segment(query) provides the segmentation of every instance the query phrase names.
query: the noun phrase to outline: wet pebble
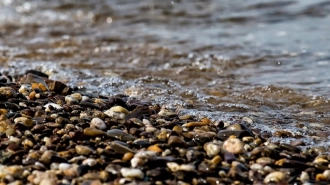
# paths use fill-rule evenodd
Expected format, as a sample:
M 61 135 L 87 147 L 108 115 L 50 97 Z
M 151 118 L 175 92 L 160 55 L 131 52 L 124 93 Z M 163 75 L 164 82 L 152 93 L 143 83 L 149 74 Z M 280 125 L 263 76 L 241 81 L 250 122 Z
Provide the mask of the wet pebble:
M 239 154 L 243 152 L 244 148 L 244 146 L 242 142 L 237 138 L 230 138 L 225 141 L 224 140 L 223 146 L 224 150 L 225 150 L 231 153 L 235 154 Z
M 108 127 L 107 126 L 104 121 L 99 118 L 93 118 L 90 123 L 90 127 L 92 128 L 101 129 L 99 130 L 104 130 Z
M 142 179 L 144 177 L 144 173 L 139 169 L 129 168 L 122 168 L 120 171 L 121 175 L 126 178 L 131 179 L 136 179 L 134 178 Z
M 92 149 L 86 146 L 80 145 L 76 145 L 75 148 L 77 154 L 80 155 L 88 155 L 92 153 L 93 151 Z
M 206 152 L 208 156 L 209 157 L 213 157 L 219 154 L 221 150 L 221 145 L 211 142 L 207 143 L 204 144 L 204 149 Z
M 277 171 L 273 171 L 275 172 L 272 172 L 265 177 L 264 182 L 265 183 L 271 183 L 269 182 L 278 183 L 284 183 L 286 182 L 286 178 L 283 172 Z
M 167 142 L 169 146 L 174 147 L 182 147 L 187 145 L 187 144 L 184 140 L 177 136 L 171 136 L 168 138 L 168 142 Z

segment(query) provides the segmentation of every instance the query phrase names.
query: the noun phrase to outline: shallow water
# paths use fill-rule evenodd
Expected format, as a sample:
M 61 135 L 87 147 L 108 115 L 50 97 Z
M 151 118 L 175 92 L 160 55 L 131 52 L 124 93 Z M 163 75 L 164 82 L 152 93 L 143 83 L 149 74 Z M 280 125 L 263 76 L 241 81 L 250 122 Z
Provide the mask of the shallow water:
M 207 116 L 214 120 L 237 121 L 245 115 L 254 119 L 253 126 L 264 132 L 274 133 L 277 129 L 293 132 L 293 137 L 284 138 L 283 142 L 296 138 L 308 136 L 305 141 L 310 144 L 326 142 L 328 134 L 320 136 L 320 131 L 329 131 L 330 117 L 329 113 L 330 63 L 330 2 L 326 0 L 300 0 L 294 1 L 272 0 L 268 1 L 210 0 L 201 2 L 188 0 L 162 1 L 87 0 L 83 2 L 66 0 L 62 1 L 41 1 L 6 0 L 0 2 L 0 58 L 1 72 L 12 74 L 23 74 L 26 69 L 36 69 L 50 74 L 52 79 L 59 80 L 106 95 L 122 93 L 146 100 L 150 100 L 176 110 L 181 114 L 192 114 L 202 117 Z

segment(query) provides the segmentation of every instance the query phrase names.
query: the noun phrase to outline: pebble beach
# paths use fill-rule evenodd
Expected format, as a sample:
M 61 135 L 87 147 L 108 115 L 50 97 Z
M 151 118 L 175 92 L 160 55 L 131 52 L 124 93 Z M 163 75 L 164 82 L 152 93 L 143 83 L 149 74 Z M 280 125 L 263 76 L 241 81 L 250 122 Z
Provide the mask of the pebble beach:
M 328 184 L 330 179 L 329 159 L 330 155 L 319 147 L 303 150 L 298 147 L 305 144 L 302 140 L 297 139 L 289 144 L 268 141 L 267 135 L 260 134 L 249 126 L 254 122 L 250 117 L 244 117 L 239 121 L 231 123 L 220 121 L 212 121 L 208 118 L 196 119 L 196 115 L 178 115 L 175 110 L 167 109 L 160 105 L 142 101 L 122 94 L 109 96 L 87 93 L 76 87 L 71 87 L 59 81 L 48 79 L 48 75 L 38 71 L 30 70 L 17 81 L 8 75 L 1 75 L 0 100 L 0 119 L 1 153 L 0 178 L 1 184 L 19 185 L 23 184 L 44 185 L 60 184 L 65 185 L 73 184 L 86 185 L 111 184 L 115 185 L 124 184 L 191 184 L 198 185 L 209 184 L 213 185 L 224 184 Z
M 161 1 L 97 0 L 74 1 L 70 0 L 53 1 L 35 0 L 2 0 L 0 7 L 0 184 L 21 185 L 41 185 L 156 184 L 229 185 L 242 184 L 330 184 L 330 178 L 330 74 L 330 36 L 330 3 L 326 0 L 253 0 L 249 1 L 233 0 L 208 0 L 202 1 L 180 0 Z

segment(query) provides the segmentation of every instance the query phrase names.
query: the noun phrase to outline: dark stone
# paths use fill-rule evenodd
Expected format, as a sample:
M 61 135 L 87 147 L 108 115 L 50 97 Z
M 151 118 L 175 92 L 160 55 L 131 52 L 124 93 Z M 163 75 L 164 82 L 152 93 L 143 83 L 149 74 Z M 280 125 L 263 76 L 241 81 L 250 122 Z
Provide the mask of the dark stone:
M 21 123 L 16 123 L 14 126 L 15 130 L 24 131 L 29 129 L 27 126 Z
M 80 165 L 77 169 L 79 176 L 82 176 L 87 173 L 90 167 L 89 165 Z
M 198 160 L 203 160 L 205 157 L 205 153 L 201 152 L 197 150 L 188 150 L 186 154 L 186 157 L 189 162 L 195 161 Z
M 51 162 L 60 163 L 69 163 L 68 160 L 62 157 L 54 155 L 52 155 L 51 158 Z
M 184 140 L 177 136 L 170 136 L 168 140 L 168 145 L 172 147 L 183 147 L 187 146 L 187 144 Z
M 237 159 L 235 155 L 231 153 L 228 152 L 224 154 L 224 160 L 227 162 L 231 163 L 232 161 L 236 161 Z
M 7 78 L 3 76 L 0 76 L 0 83 L 7 83 Z
M 70 87 L 66 86 L 62 91 L 61 94 L 63 95 L 67 95 L 72 93 L 73 91 L 74 90 Z
M 50 77 L 46 74 L 42 72 L 34 70 L 28 70 L 24 73 L 27 74 L 32 73 L 33 74 L 41 77 L 48 78 Z
M 14 103 L 12 103 L 6 102 L 5 105 L 5 107 L 11 110 L 14 110 L 15 111 L 20 109 L 20 106 Z
M 116 106 L 121 106 L 125 108 L 126 109 L 128 109 L 128 106 L 124 100 L 120 98 L 114 97 L 110 97 L 109 99 L 108 106 L 112 107 L 118 105 Z
M 300 149 L 299 148 L 285 143 L 281 143 L 279 146 L 281 149 L 293 152 L 300 153 Z
M 63 83 L 59 81 L 54 81 L 48 84 L 49 90 L 56 92 L 57 94 L 61 94 L 62 92 L 67 86 Z
M 144 114 L 142 110 L 138 109 L 133 110 L 131 113 L 130 113 L 125 116 L 125 120 L 128 120 L 132 118 L 136 118 L 142 120 L 144 118 Z
M 198 175 L 196 171 L 186 171 L 180 170 L 176 172 L 175 175 L 176 179 L 181 180 L 188 183 L 191 183 L 193 178 L 199 177 L 198 176 Z
M 225 140 L 229 138 L 229 136 L 233 135 L 237 137 L 238 138 L 242 138 L 246 136 L 254 136 L 251 133 L 245 130 L 222 130 L 218 132 L 217 135 L 221 140 Z
M 99 108 L 99 106 L 91 102 L 87 101 L 81 101 L 79 105 L 81 105 L 83 107 L 87 107 L 97 109 Z
M 173 176 L 169 171 L 164 168 L 157 167 L 157 168 L 149 170 L 146 172 L 146 176 L 150 178 L 150 180 L 154 181 L 161 180 L 169 179 L 173 178 Z

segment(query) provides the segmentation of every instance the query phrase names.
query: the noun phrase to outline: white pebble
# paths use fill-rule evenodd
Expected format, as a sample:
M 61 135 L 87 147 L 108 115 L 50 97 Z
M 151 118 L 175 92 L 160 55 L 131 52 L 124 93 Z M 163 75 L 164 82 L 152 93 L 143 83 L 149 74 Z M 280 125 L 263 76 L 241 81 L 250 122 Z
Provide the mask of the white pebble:
M 223 144 L 223 148 L 227 151 L 234 154 L 238 154 L 243 152 L 244 146 L 242 142 L 237 138 L 230 138 L 226 140 Z
M 90 99 L 88 96 L 82 96 L 82 100 L 80 101 L 86 101 Z
M 300 181 L 303 183 L 309 180 L 310 178 L 307 172 L 303 171 L 300 176 Z
M 221 150 L 221 146 L 218 145 L 214 143 L 210 142 L 204 144 L 204 149 L 209 157 L 213 157 L 217 155 L 218 155 L 218 154 Z
M 102 130 L 106 129 L 107 127 L 107 126 L 103 120 L 99 118 L 93 118 L 90 123 L 90 127 L 92 128 L 96 128 Z
M 69 95 L 67 96 L 65 96 L 65 102 L 70 103 L 68 102 L 76 104 L 80 102 L 79 101 L 71 96 Z
M 126 178 L 131 179 L 137 178 L 142 179 L 144 177 L 144 173 L 139 169 L 125 168 L 121 168 L 120 173 L 121 171 L 122 176 Z
M 95 159 L 92 158 L 89 158 L 85 159 L 82 163 L 83 165 L 94 166 L 98 163 L 97 162 Z
M 286 180 L 284 173 L 279 171 L 275 171 L 267 175 L 264 179 L 264 183 L 266 183 L 266 184 L 271 182 L 278 183 L 284 183 Z
M 63 109 L 60 105 L 53 103 L 47 103 L 47 104 L 43 106 L 46 108 L 46 112 L 49 112 L 50 111 L 49 106 L 51 106 L 58 110 L 62 110 Z
M 143 166 L 145 164 L 146 160 L 138 157 L 135 157 L 131 159 L 131 166 L 134 168 L 139 166 Z
M 177 163 L 173 162 L 169 162 L 166 164 L 169 169 L 173 172 L 178 172 L 176 171 L 180 170 L 180 167 Z
M 64 170 L 68 169 L 72 167 L 72 165 L 68 163 L 60 163 L 58 167 L 59 170 Z

